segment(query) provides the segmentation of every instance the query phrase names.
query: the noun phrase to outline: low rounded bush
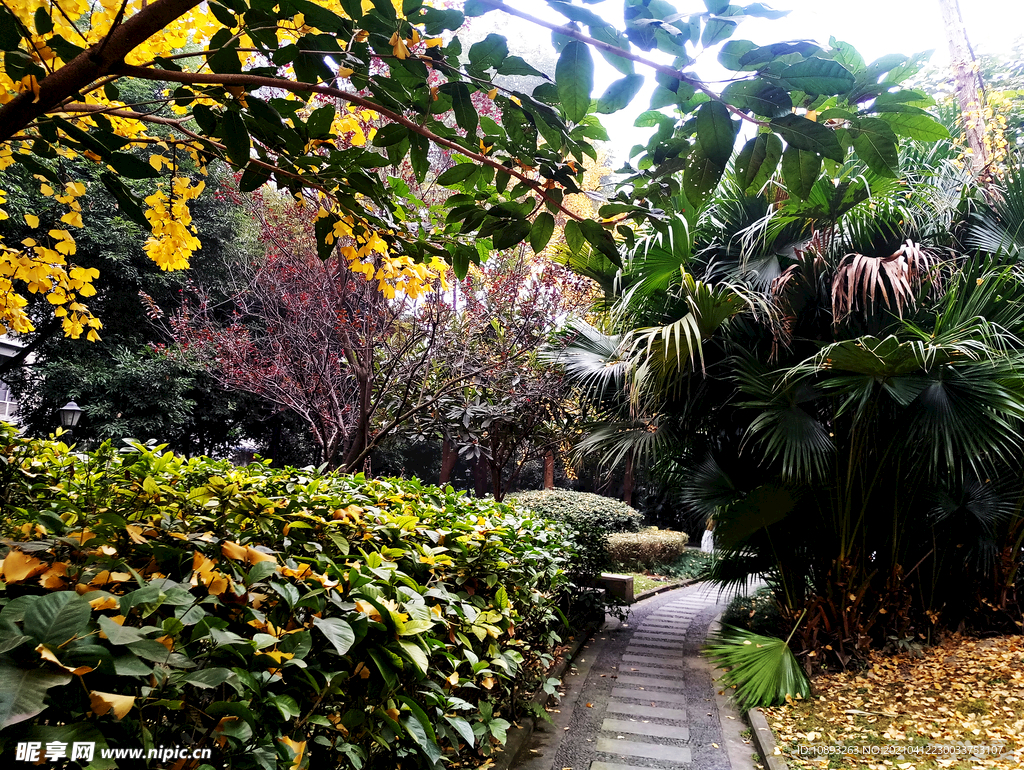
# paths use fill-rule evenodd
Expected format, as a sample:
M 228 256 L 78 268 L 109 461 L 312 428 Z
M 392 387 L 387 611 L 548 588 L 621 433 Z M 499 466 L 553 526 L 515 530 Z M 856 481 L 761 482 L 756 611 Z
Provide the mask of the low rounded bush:
M 211 765 L 242 770 L 319 767 L 438 768 L 453 760 L 475 765 L 506 737 L 517 693 L 528 693 L 542 678 L 563 628 L 558 604 L 571 592 L 565 568 L 576 558 L 566 526 L 523 510 L 406 480 L 377 480 L 254 464 L 241 468 L 206 458 L 184 458 L 133 442 L 119 452 L 108 442 L 92 453 L 73 453 L 60 441 L 26 440 L 0 427 L 0 556 L 0 752 L 15 752 L 13 742 L 95 742 L 98 750 L 180 745 L 212 749 Z
M 658 565 L 675 562 L 685 552 L 689 537 L 685 532 L 648 528 L 635 533 L 616 533 L 610 536 L 607 547 L 610 560 L 617 568 L 629 570 L 648 570 Z
M 643 522 L 643 516 L 640 512 L 623 502 L 615 499 L 592 493 L 554 489 L 552 490 L 535 490 L 516 493 L 510 497 L 520 504 L 541 515 L 565 521 L 572 521 L 581 527 L 592 526 L 607 532 L 635 532 L 640 530 Z

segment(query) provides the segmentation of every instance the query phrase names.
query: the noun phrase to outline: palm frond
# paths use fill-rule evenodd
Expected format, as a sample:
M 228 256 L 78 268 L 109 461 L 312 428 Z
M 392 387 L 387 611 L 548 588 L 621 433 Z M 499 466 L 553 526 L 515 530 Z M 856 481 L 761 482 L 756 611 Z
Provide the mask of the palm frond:
M 785 640 L 760 635 L 725 624 L 720 631 L 711 635 L 705 649 L 706 656 L 717 667 L 727 669 L 722 679 L 727 686 L 735 688 L 732 696 L 741 709 L 771 706 L 786 702 L 787 697 L 801 699 L 811 697 L 810 684 Z

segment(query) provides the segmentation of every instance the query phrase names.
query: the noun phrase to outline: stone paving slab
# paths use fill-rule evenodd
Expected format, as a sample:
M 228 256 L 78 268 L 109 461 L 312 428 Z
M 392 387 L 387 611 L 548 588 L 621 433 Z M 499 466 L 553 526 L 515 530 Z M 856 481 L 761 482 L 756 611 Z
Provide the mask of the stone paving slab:
M 682 669 L 668 669 L 664 668 L 631 666 L 633 667 L 622 667 L 618 676 L 627 676 L 646 675 L 660 679 L 673 680 L 684 680 L 690 675 Z
M 600 761 L 591 763 L 590 770 L 652 770 L 650 766 L 646 766 L 626 765 L 618 763 L 611 763 Z
M 597 743 L 597 751 L 606 753 L 621 755 L 627 757 L 638 757 L 670 762 L 688 763 L 692 760 L 689 748 L 682 747 L 605 738 L 601 736 Z
M 649 736 L 682 740 L 689 740 L 689 728 L 629 720 L 613 719 L 605 719 L 602 725 L 602 730 L 609 733 L 624 733 L 645 735 Z
M 630 715 L 685 722 L 688 717 L 686 710 L 672 708 L 640 705 L 613 700 L 608 703 L 607 712 Z
M 654 678 L 641 676 L 634 674 L 620 674 L 615 680 L 616 684 L 623 685 L 635 685 L 648 688 L 671 689 L 681 689 L 680 681 L 684 678 L 682 675 L 667 680 L 663 677 Z
M 639 689 L 638 688 L 618 687 L 612 689 L 612 697 L 645 701 L 652 701 L 662 703 L 676 703 L 685 705 L 687 702 L 686 696 L 682 694 Z
M 634 637 L 630 644 L 630 648 L 646 648 L 655 649 L 676 650 L 680 649 L 680 644 L 674 640 L 640 639 Z
M 665 653 L 661 654 L 653 652 L 641 654 L 636 650 L 629 650 L 628 653 L 623 655 L 622 659 L 624 663 L 637 664 L 655 666 L 674 663 L 681 666 L 683 657 L 681 652 L 674 654 Z

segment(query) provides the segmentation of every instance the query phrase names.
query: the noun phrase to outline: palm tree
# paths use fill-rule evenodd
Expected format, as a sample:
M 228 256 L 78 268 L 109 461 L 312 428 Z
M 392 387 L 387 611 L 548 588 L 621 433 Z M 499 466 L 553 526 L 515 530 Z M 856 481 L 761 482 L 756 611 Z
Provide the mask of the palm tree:
M 576 323 L 564 335 L 556 356 L 603 417 L 579 447 L 585 453 L 601 452 L 609 464 L 641 456 L 677 484 L 680 502 L 692 512 L 718 518 L 715 578 L 725 584 L 764 574 L 791 620 L 807 609 L 798 643 L 830 647 L 842 663 L 874 641 L 953 625 L 974 616 L 982 601 L 998 601 L 1010 620 L 1022 620 L 1012 592 L 1024 530 L 1014 512 L 1024 416 L 1024 276 L 1013 261 L 1024 242 L 1016 225 L 1024 208 L 1024 185 L 1017 170 L 1007 173 L 1004 192 L 990 205 L 981 200 L 952 162 L 948 145 L 924 151 L 910 146 L 912 172 L 903 179 L 882 179 L 854 161 L 815 183 L 807 200 L 784 199 L 771 187 L 755 196 L 727 183 L 705 208 L 636 238 L 616 275 L 606 271 L 603 328 Z M 979 255 L 963 251 L 965 242 L 984 250 Z

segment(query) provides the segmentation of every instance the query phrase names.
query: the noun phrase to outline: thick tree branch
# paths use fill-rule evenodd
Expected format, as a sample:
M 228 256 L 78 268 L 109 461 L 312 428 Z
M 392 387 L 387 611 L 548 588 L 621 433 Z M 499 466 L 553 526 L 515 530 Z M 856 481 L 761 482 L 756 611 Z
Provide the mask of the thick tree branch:
M 95 81 L 118 68 L 130 52 L 173 22 L 199 5 L 203 0 L 155 0 L 111 32 L 102 43 L 90 47 L 62 67 L 39 82 L 38 94 L 27 92 L 20 94 L 8 103 L 0 107 L 0 142 L 5 141 Z

